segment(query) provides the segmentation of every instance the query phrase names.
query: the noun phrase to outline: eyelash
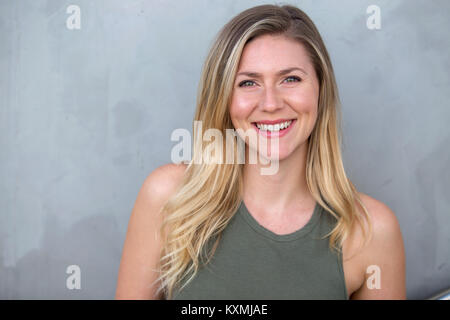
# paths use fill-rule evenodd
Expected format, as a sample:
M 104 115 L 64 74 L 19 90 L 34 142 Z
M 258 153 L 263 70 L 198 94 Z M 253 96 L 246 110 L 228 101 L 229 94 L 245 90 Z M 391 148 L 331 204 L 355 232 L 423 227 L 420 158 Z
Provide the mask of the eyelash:
M 250 82 L 254 82 L 251 80 L 245 80 L 239 83 L 239 87 L 247 87 L 249 86 L 244 86 L 245 83 Z M 293 79 L 297 80 L 297 82 L 300 82 L 301 80 L 299 77 L 295 76 L 290 76 L 288 77 L 284 80 L 292 78 Z

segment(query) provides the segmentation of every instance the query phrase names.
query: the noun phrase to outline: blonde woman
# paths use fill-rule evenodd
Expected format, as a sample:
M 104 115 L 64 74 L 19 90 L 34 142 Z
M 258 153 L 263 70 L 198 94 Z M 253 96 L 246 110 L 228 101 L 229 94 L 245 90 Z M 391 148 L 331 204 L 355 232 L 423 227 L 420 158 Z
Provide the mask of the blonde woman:
M 394 213 L 384 203 L 357 191 L 345 174 L 340 147 L 340 114 L 338 93 L 330 57 L 315 25 L 303 11 L 291 5 L 262 5 L 244 10 L 223 27 L 212 46 L 204 66 L 199 88 L 195 121 L 201 121 L 203 131 L 214 128 L 225 135 L 226 129 L 236 129 L 240 140 L 245 141 L 245 162 L 224 163 L 200 160 L 207 143 L 199 136 L 195 136 L 192 160 L 187 164 L 168 164 L 157 169 L 148 176 L 139 193 L 130 219 L 119 272 L 116 299 L 405 299 L 405 257 L 401 231 Z M 263 162 L 249 163 L 249 152 L 260 149 L 241 132 L 252 132 L 262 140 L 278 139 L 278 148 L 262 156 L 279 160 L 275 174 L 261 175 Z M 232 148 L 239 155 L 238 145 L 223 139 L 224 148 Z M 218 152 L 210 157 L 224 157 Z

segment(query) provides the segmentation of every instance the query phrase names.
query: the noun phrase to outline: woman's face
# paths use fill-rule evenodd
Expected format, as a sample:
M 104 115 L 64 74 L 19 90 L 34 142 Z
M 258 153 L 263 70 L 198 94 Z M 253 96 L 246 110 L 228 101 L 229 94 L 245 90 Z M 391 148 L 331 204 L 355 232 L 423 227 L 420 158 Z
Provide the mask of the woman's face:
M 307 141 L 314 127 L 317 116 L 319 89 L 319 83 L 313 66 L 303 45 L 298 42 L 279 35 L 262 35 L 247 43 L 243 51 L 234 84 L 230 109 L 230 116 L 235 129 L 250 130 L 255 130 L 258 137 L 270 144 L 270 140 L 278 136 L 279 151 L 277 158 L 281 160 L 286 158 Z M 250 141 L 250 145 L 255 151 L 257 145 Z

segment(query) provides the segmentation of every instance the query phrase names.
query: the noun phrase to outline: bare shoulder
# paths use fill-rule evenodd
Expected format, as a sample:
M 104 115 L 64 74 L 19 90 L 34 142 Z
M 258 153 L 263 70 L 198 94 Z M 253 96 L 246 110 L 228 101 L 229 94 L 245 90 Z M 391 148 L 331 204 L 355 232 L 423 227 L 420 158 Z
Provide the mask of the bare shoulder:
M 371 236 L 363 251 L 359 251 L 364 242 L 364 237 L 362 227 L 358 224 L 354 225 L 346 241 L 347 257 L 351 258 L 356 255 L 360 260 L 365 255 L 370 257 L 375 249 L 380 248 L 382 243 L 391 241 L 398 242 L 401 235 L 400 225 L 396 216 L 392 209 L 383 202 L 363 193 L 358 192 L 358 195 L 368 212 L 370 220 L 371 226 L 370 234 Z M 360 207 L 358 203 L 356 207 Z
M 180 185 L 182 181 L 187 165 L 183 164 L 176 164 L 170 163 L 161 166 L 152 171 L 147 177 L 144 182 L 142 189 L 150 196 L 154 199 L 157 199 L 163 201 L 167 200 L 175 191 Z
M 364 193 L 358 192 L 358 195 L 368 212 L 371 224 L 372 237 L 376 237 L 375 240 L 378 238 L 384 238 L 389 235 L 394 236 L 400 232 L 400 226 L 396 215 L 391 208 L 381 201 L 374 198 Z M 355 225 L 351 231 L 350 238 L 355 245 L 362 242 L 362 236 L 363 236 L 361 228 L 359 225 Z M 360 207 L 358 203 L 356 207 Z
M 137 196 L 129 221 L 120 264 L 116 292 L 116 299 L 159 299 L 163 297 L 156 294 L 158 286 L 158 266 L 160 258 L 160 251 L 162 244 L 160 233 L 160 228 L 162 220 L 161 209 L 170 197 L 176 190 L 182 181 L 186 166 L 183 164 L 178 165 L 174 164 L 166 164 L 152 171 L 146 178 Z
M 400 232 L 400 226 L 396 215 L 391 208 L 381 201 L 374 198 L 366 194 L 359 192 L 358 194 L 361 200 L 367 208 L 373 226 L 373 230 L 374 236 L 394 236 Z
M 381 201 L 362 193 L 358 193 L 361 200 L 368 211 L 371 220 L 372 228 L 372 234 L 368 242 L 357 258 L 362 271 L 365 275 L 365 280 L 362 285 L 355 293 L 352 298 L 355 299 L 403 299 L 406 297 L 405 278 L 405 260 L 404 245 L 400 225 L 396 215 L 391 208 Z M 367 280 L 371 275 L 368 270 L 377 270 L 381 275 L 379 283 L 371 287 L 367 285 Z M 357 237 L 361 241 L 361 233 Z M 374 288 L 379 290 L 373 290 Z

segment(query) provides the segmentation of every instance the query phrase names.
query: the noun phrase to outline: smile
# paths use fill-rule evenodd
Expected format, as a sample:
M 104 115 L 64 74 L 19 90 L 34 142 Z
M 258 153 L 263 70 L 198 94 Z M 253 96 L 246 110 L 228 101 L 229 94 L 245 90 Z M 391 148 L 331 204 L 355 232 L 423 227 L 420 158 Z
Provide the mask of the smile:
M 259 129 L 263 131 L 277 132 L 288 128 L 291 125 L 292 121 L 293 120 L 291 120 L 283 122 L 274 124 L 255 123 L 258 128 Z
M 286 119 L 282 119 L 275 121 L 264 121 L 252 122 L 252 126 L 255 128 L 258 133 L 268 138 L 275 137 L 281 137 L 287 134 L 295 123 L 297 119 L 284 120 Z

